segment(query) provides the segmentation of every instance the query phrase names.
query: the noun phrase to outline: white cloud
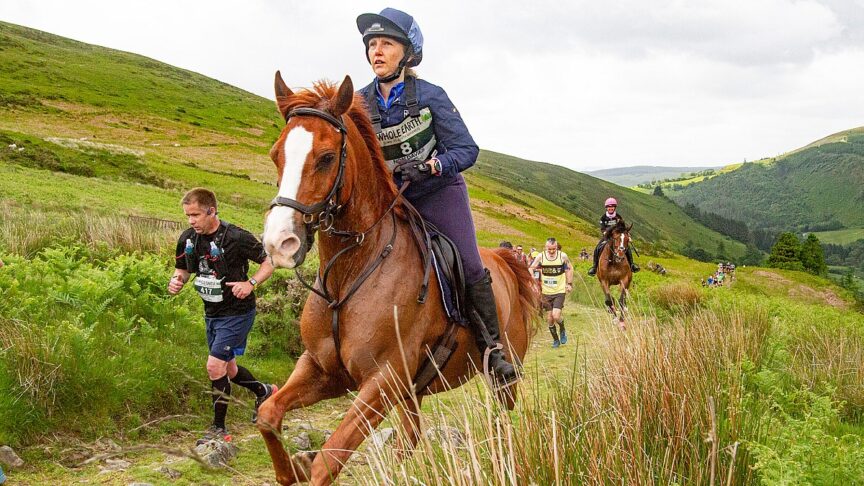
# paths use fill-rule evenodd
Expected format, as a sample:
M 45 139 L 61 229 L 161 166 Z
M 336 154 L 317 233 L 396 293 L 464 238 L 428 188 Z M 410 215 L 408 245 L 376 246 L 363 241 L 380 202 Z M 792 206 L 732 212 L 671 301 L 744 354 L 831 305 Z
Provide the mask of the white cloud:
M 485 148 L 580 169 L 641 164 L 714 165 L 772 155 L 795 148 L 833 132 L 860 125 L 864 106 L 864 2 L 860 0 L 630 0 L 607 2 L 538 0 L 531 3 L 495 0 L 419 2 L 401 0 L 388 3 L 415 15 L 427 41 L 420 75 L 444 87 L 461 111 L 480 146 Z M 380 10 L 381 2 L 295 1 L 128 2 L 88 1 L 81 2 L 4 0 L 0 7 L 1 19 L 89 42 L 138 53 L 223 80 L 271 99 L 274 70 L 280 69 L 290 86 L 307 86 L 320 77 L 338 80 L 349 73 L 358 88 L 372 79 L 354 21 L 359 13 Z

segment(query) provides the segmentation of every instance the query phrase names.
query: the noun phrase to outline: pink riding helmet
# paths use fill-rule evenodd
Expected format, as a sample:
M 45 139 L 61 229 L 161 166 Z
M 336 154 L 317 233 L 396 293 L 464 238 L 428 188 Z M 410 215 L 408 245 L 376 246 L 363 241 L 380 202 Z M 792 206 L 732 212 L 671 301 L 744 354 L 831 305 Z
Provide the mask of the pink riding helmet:
M 605 205 L 603 206 L 608 206 L 613 205 L 617 206 L 618 204 L 616 199 L 612 197 L 610 197 L 605 201 Z

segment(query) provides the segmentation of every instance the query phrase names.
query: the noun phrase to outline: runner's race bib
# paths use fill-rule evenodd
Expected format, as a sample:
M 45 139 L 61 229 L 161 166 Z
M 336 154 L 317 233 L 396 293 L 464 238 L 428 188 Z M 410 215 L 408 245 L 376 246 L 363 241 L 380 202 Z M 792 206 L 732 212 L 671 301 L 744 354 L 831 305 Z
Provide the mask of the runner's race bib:
M 218 279 L 210 275 L 197 275 L 194 281 L 194 286 L 200 297 L 207 302 L 217 303 L 223 301 L 223 292 L 221 283 L 224 279 Z
M 557 287 L 559 283 L 557 278 L 543 278 L 542 284 L 546 286 L 552 288 Z
M 432 124 L 432 116 L 430 108 L 426 107 L 420 110 L 419 117 L 407 116 L 401 123 L 381 130 L 377 135 L 380 144 L 389 170 L 392 172 L 396 166 L 409 161 L 424 161 L 428 159 L 437 143 Z

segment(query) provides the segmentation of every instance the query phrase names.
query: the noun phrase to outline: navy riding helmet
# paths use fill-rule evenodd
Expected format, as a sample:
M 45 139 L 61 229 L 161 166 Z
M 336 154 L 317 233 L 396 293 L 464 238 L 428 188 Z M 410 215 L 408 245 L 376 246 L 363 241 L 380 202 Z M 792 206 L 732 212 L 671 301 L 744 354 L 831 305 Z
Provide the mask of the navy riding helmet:
M 405 57 L 400 65 L 411 67 L 419 65 L 422 59 L 423 36 L 419 26 L 411 15 L 393 8 L 385 8 L 378 14 L 369 13 L 361 14 L 357 19 L 357 28 L 363 36 L 363 41 L 368 62 L 369 60 L 368 47 L 370 38 L 378 36 L 384 36 L 392 38 L 406 46 Z M 410 60 L 406 60 L 409 56 L 413 56 Z M 396 72 L 401 71 L 401 67 Z

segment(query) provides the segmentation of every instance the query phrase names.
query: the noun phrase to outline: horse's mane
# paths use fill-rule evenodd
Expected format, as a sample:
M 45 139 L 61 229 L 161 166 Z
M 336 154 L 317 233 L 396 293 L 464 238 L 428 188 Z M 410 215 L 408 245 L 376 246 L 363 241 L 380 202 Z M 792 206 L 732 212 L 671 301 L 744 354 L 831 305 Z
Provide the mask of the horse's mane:
M 358 130 L 366 146 L 371 157 L 373 166 L 378 170 L 372 172 L 386 175 L 385 179 L 389 182 L 395 194 L 396 188 L 388 173 L 381 148 L 367 112 L 366 103 L 362 96 L 355 92 L 351 106 L 346 114 Z M 327 111 L 331 102 L 337 95 L 338 86 L 332 82 L 323 79 L 313 83 L 313 88 L 299 90 L 285 100 L 278 100 L 279 108 L 282 113 L 287 113 L 299 107 L 307 107 Z
M 627 227 L 623 219 L 619 219 L 615 226 L 611 227 L 605 231 L 604 236 L 605 239 L 609 239 L 615 232 L 621 233 L 627 231 Z

